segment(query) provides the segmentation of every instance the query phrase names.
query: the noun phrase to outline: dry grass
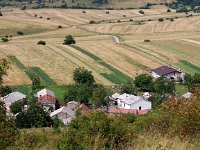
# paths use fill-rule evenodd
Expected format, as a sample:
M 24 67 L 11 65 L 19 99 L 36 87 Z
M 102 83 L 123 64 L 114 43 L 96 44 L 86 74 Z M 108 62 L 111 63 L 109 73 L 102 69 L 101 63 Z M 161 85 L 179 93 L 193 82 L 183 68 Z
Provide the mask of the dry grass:
M 70 47 L 62 45 L 65 36 L 71 34 L 75 37 L 78 46 L 91 53 L 99 57 L 106 62 L 127 75 L 133 78 L 139 73 L 143 73 L 148 71 L 153 68 L 166 63 L 170 63 L 174 65 L 178 64 L 180 60 L 185 60 L 197 66 L 200 66 L 199 59 L 200 36 L 199 32 L 200 26 L 199 16 L 185 18 L 186 14 L 177 14 L 174 12 L 166 13 L 167 8 L 164 6 L 153 6 L 152 9 L 145 10 L 145 16 L 138 13 L 139 10 L 109 10 L 110 14 L 106 14 L 104 10 L 85 10 L 87 13 L 82 13 L 83 10 L 63 9 L 49 9 L 27 10 L 23 11 L 16 9 L 9 12 L 5 12 L 3 17 L 0 17 L 0 36 L 13 35 L 12 40 L 6 43 L 0 42 L 0 53 L 2 58 L 8 55 L 14 55 L 27 67 L 39 67 L 60 85 L 72 83 L 72 74 L 74 69 L 79 66 L 84 67 L 92 71 L 98 83 L 102 83 L 108 85 L 113 84 L 99 74 L 104 73 L 110 73 L 110 71 L 86 55 Z M 10 85 L 29 84 L 31 83 L 24 73 L 19 70 L 15 65 L 12 65 L 13 70 L 5 80 L 5 83 Z M 116 20 L 128 21 L 131 19 L 138 21 L 151 19 L 156 20 L 161 17 L 165 17 L 163 18 L 178 16 L 183 18 L 175 19 L 175 22 L 166 21 L 162 22 L 154 21 L 146 22 L 141 25 L 136 25 L 135 22 L 109 23 L 109 21 L 118 21 Z M 114 34 L 119 35 L 122 45 L 115 44 L 112 35 Z M 36 44 L 39 40 L 44 40 L 48 44 L 45 46 L 40 46 Z M 104 20 L 104 22 L 97 24 L 89 24 L 90 20 L 100 21 Z M 22 36 L 15 36 L 17 31 L 21 31 L 28 35 Z M 144 39 L 149 39 L 153 42 L 147 43 L 143 43 Z M 59 29 L 56 27 L 61 24 L 63 28 Z M 52 20 L 47 20 L 48 16 Z M 33 16 L 37 13 L 37 17 Z M 120 2 L 124 4 L 127 2 Z M 41 16 L 44 18 L 39 18 Z

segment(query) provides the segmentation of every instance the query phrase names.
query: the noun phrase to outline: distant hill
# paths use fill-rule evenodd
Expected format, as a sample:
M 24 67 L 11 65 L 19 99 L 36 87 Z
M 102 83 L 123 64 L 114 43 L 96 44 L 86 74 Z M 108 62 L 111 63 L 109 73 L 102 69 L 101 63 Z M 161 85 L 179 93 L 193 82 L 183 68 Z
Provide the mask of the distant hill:
M 164 4 L 172 2 L 172 0 L 0 0 L 0 4 L 2 7 L 5 6 L 14 6 L 22 8 L 20 9 L 37 8 L 84 8 L 98 8 L 117 9 L 144 8 L 149 8 L 147 7 L 153 4 Z

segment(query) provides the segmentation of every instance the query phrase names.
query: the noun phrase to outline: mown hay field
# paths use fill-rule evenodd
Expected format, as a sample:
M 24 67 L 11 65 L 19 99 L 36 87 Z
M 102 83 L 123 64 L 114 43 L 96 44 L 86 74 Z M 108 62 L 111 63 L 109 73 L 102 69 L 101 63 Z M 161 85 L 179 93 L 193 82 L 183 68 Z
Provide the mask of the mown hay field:
M 86 13 L 79 9 L 75 10 L 71 9 L 52 9 L 24 10 L 12 9 L 12 11 L 4 12 L 2 17 L 0 17 L 0 36 L 11 35 L 9 42 L 0 42 L 0 54 L 1 58 L 5 57 L 14 56 L 27 68 L 31 68 L 43 79 L 46 84 L 64 85 L 73 83 L 72 75 L 75 68 L 80 67 L 84 67 L 92 71 L 97 82 L 106 85 L 110 85 L 123 82 L 133 78 L 137 75 L 143 73 L 149 73 L 152 69 L 162 65 L 170 64 L 175 67 L 189 73 L 199 72 L 200 62 L 200 19 L 199 14 L 195 13 L 191 18 L 184 14 L 174 13 L 176 12 L 166 13 L 167 7 L 161 6 L 155 6 L 151 9 L 146 10 L 144 15 L 138 13 L 139 9 L 129 10 L 109 10 L 109 14 L 105 14 L 106 10 L 85 10 Z M 21 70 L 15 63 L 11 63 L 12 70 L 10 70 L 7 77 L 5 77 L 5 84 L 12 85 L 29 85 L 32 83 L 23 70 Z M 66 35 L 70 35 L 74 36 L 76 43 L 75 47 L 63 45 L 63 42 Z M 39 40 L 43 40 L 47 43 L 45 46 L 36 44 Z M 112 36 L 116 36 L 120 39 L 120 44 L 116 44 L 115 38 Z M 162 22 L 157 21 L 161 16 L 166 19 Z M 25 34 L 22 36 L 18 35 L 16 31 L 21 31 Z M 89 24 L 91 20 L 97 21 L 97 24 Z M 171 21 L 165 18 L 174 18 L 174 21 Z M 145 38 L 151 42 L 144 42 Z M 63 28 L 58 28 L 59 24 Z

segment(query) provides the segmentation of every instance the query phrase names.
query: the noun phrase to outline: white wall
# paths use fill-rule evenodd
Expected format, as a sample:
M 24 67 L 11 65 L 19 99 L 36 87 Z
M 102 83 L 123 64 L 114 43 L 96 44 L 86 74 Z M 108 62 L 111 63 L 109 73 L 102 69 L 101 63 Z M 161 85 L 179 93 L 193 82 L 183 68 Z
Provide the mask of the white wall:
M 151 102 L 143 100 L 141 100 L 137 102 L 132 104 L 133 105 L 124 104 L 126 103 L 122 102 L 118 103 L 118 105 L 120 108 L 127 109 L 134 109 L 139 110 L 139 107 L 141 107 L 141 110 L 148 110 L 146 109 L 151 110 L 152 109 L 152 105 Z

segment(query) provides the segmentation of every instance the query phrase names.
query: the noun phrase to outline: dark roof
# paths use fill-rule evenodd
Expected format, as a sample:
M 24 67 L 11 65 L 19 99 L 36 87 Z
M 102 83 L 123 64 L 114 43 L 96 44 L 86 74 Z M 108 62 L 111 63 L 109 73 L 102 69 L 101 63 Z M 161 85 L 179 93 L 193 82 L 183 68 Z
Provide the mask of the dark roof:
M 178 72 L 181 73 L 181 72 L 171 67 L 167 66 L 164 66 L 157 68 L 153 70 L 151 70 L 159 75 L 166 75 L 174 72 Z

